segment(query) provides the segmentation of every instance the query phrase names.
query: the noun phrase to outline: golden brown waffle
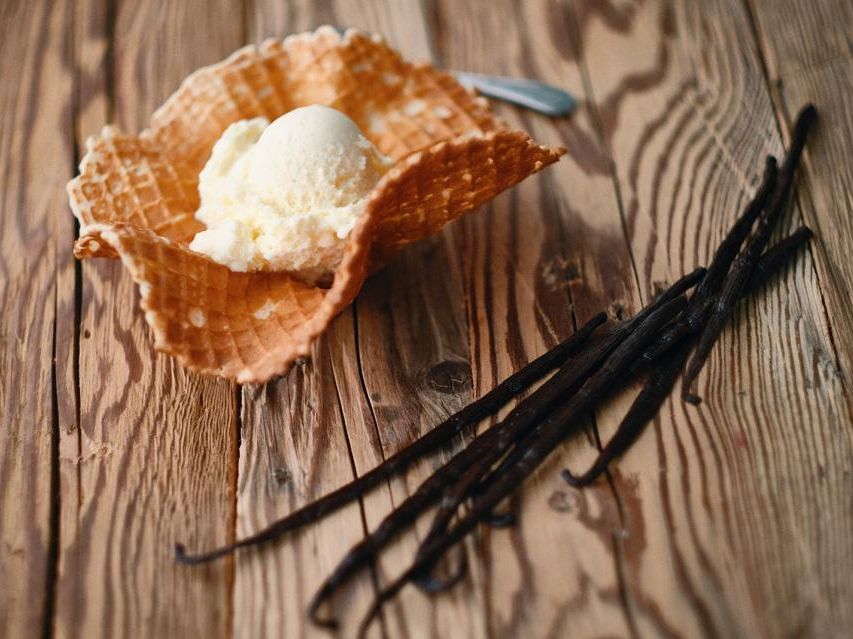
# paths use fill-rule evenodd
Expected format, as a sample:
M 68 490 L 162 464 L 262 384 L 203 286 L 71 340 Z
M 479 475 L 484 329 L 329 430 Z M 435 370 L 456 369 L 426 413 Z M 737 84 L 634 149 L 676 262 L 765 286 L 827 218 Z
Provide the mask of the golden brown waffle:
M 311 343 L 338 313 L 354 299 L 367 275 L 387 262 L 403 246 L 433 234 L 443 226 L 559 158 L 565 149 L 537 146 L 525 133 L 509 129 L 491 114 L 485 101 L 471 94 L 448 75 L 427 64 L 409 64 L 379 39 L 351 30 L 342 35 L 328 26 L 315 31 L 240 49 L 222 63 L 195 71 L 152 117 L 152 126 L 136 136 L 124 135 L 111 126 L 89 139 L 78 177 L 68 183 L 69 203 L 81 223 L 81 235 L 74 247 L 76 257 L 119 257 L 140 287 L 144 314 L 154 333 L 156 348 L 175 356 L 188 368 L 246 382 L 261 382 L 285 372 L 295 359 L 308 355 Z M 231 122 L 263 115 L 271 120 L 296 107 L 322 103 L 347 113 L 378 148 L 397 162 L 371 192 L 364 214 L 348 239 L 347 248 L 330 289 L 309 286 L 285 273 L 236 273 L 187 247 L 202 226 L 193 216 L 199 205 L 198 176 L 218 138 Z

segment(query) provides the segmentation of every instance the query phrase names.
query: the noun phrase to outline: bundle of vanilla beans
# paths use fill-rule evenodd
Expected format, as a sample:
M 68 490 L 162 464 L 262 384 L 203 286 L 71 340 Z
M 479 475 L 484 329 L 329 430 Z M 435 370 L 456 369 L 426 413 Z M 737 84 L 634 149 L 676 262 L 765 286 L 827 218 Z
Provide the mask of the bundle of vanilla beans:
M 566 437 L 581 430 L 591 411 L 602 401 L 637 378 L 645 378 L 644 385 L 612 437 L 588 470 L 579 476 L 563 470 L 563 479 L 576 488 L 597 480 L 613 459 L 625 451 L 657 412 L 683 371 L 682 398 L 694 404 L 700 401 L 691 390 L 708 355 L 739 300 L 760 288 L 808 242 L 812 232 L 804 226 L 773 246 L 766 248 L 788 201 L 808 131 L 816 119 L 816 110 L 809 104 L 796 118 L 790 149 L 780 167 L 772 156 L 767 159 L 761 186 L 715 252 L 710 265 L 682 277 L 630 320 L 612 323 L 602 312 L 568 338 L 368 473 L 278 521 L 253 536 L 205 554 L 189 555 L 181 545 L 176 546 L 177 559 L 190 565 L 216 559 L 241 548 L 262 544 L 315 521 L 360 497 L 414 461 L 436 450 L 463 430 L 492 415 L 547 373 L 557 370 L 544 384 L 519 402 L 505 418 L 481 434 L 424 481 L 415 492 L 390 513 L 375 530 L 350 550 L 314 596 L 308 613 L 317 624 L 334 626 L 334 619 L 320 615 L 324 603 L 359 570 L 369 566 L 390 541 L 436 504 L 431 527 L 410 566 L 378 593 L 361 626 L 362 635 L 383 604 L 410 581 L 426 592 L 439 592 L 457 583 L 466 574 L 465 552 L 450 576 L 439 578 L 433 572 L 448 551 L 481 523 L 508 525 L 513 519 L 497 509 L 521 484 Z

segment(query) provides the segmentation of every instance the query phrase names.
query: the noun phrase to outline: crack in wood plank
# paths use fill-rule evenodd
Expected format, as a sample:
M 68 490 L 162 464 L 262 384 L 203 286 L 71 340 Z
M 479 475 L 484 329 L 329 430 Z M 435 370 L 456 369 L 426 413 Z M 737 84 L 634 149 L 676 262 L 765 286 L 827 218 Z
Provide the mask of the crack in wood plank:
M 66 286 L 73 281 L 72 261 L 60 250 L 71 238 L 72 224 L 62 224 L 63 201 L 62 184 L 71 174 L 67 160 L 71 136 L 61 127 L 68 112 L 66 97 L 73 75 L 66 64 L 70 4 L 60 3 L 53 7 L 30 3 L 5 3 L 0 10 L 0 66 L 5 81 L 0 91 L 0 177 L 0 307 L 4 311 L 0 320 L 0 409 L 5 417 L 0 432 L 0 591 L 0 629 L 9 636 L 50 635 L 53 608 L 58 525 L 56 510 L 58 435 L 62 421 L 73 418 L 73 404 L 67 394 L 68 344 L 64 341 L 74 329 L 64 312 L 73 306 L 73 291 Z
M 75 636 L 81 633 L 111 634 L 138 624 L 152 634 L 203 634 L 222 636 L 230 597 L 225 597 L 233 562 L 195 572 L 176 566 L 170 546 L 179 536 L 204 545 L 229 541 L 228 516 L 216 519 L 217 506 L 228 512 L 227 500 L 221 499 L 232 487 L 228 476 L 237 453 L 229 454 L 234 426 L 233 386 L 189 376 L 164 357 L 154 355 L 135 308 L 137 300 L 119 264 L 89 264 L 79 271 L 75 377 L 79 391 L 77 428 L 65 438 L 61 462 L 61 539 L 55 627 L 56 636 Z M 205 18 L 215 23 L 218 11 L 207 2 L 201 20 L 189 21 L 189 7 L 156 12 L 154 7 L 94 1 L 74 5 L 75 26 L 69 35 L 75 42 L 73 66 L 76 77 L 74 121 L 69 127 L 81 147 L 84 135 L 96 132 L 115 116 L 133 131 L 143 126 L 154 107 L 193 67 L 229 52 L 240 40 L 212 37 L 214 29 L 201 41 L 186 32 L 188 27 L 204 26 Z M 145 85 L 124 84 L 117 90 L 114 81 L 138 77 L 134 65 L 142 69 L 154 59 L 164 60 L 155 73 L 144 73 Z M 165 23 L 159 31 L 147 33 L 148 17 Z M 158 46 L 160 37 L 184 43 L 176 48 Z M 215 611 L 205 610 L 204 602 L 222 601 Z M 187 511 L 196 511 L 204 526 L 186 515 Z M 132 551 L 125 569 L 120 554 Z M 72 222 L 65 205 L 60 210 Z

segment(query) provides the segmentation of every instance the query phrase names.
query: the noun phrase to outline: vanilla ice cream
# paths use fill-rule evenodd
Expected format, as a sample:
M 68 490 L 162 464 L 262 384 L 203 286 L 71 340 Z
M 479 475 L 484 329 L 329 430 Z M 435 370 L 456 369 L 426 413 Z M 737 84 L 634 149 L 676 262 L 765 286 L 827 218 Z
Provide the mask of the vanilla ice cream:
M 212 154 L 200 175 L 199 186 L 201 204 L 195 216 L 208 228 L 196 234 L 189 247 L 236 271 L 290 271 L 310 283 L 327 278 L 340 262 L 347 237 L 363 210 L 367 195 L 392 164 L 361 133 L 356 124 L 343 113 L 325 106 L 314 105 L 293 110 L 270 123 L 265 117 L 239 121 L 229 126 L 213 147 Z

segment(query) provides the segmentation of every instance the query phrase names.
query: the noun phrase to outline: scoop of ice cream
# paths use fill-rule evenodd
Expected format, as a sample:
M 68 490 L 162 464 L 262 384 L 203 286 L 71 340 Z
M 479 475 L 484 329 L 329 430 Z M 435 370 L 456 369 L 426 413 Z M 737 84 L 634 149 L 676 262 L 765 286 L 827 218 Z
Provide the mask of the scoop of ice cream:
M 236 271 L 289 271 L 310 282 L 326 278 L 339 265 L 347 237 L 363 210 L 367 195 L 392 164 L 361 133 L 356 124 L 344 114 L 329 107 L 314 105 L 293 110 L 270 123 L 264 118 L 239 121 L 228 127 L 214 146 L 210 157 L 200 176 L 199 186 L 201 205 L 195 216 L 208 228 L 196 235 L 189 247 Z

